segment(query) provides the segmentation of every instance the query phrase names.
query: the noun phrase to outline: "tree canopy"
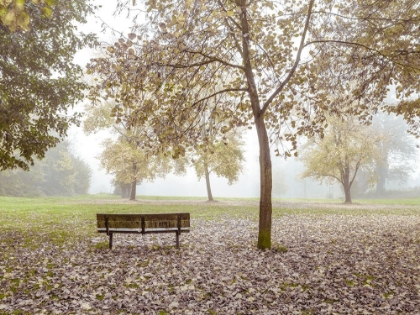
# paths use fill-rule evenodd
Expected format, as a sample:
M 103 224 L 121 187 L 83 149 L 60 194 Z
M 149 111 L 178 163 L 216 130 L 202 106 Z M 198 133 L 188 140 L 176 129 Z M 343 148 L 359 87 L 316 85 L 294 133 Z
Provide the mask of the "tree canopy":
M 19 168 L 27 169 L 34 161 L 34 157 L 39 158 L 44 157 L 46 150 L 56 145 L 65 135 L 70 125 L 77 122 L 78 114 L 69 113 L 69 109 L 75 104 L 84 98 L 83 91 L 87 86 L 79 80 L 83 73 L 81 67 L 75 64 L 73 60 L 75 54 L 78 50 L 95 41 L 94 35 L 86 35 L 77 31 L 77 24 L 86 22 L 85 17 L 91 10 L 89 2 L 78 0 L 57 2 L 52 8 L 50 16 L 45 18 L 43 11 L 44 6 L 30 5 L 25 5 L 25 12 L 31 16 L 28 30 L 20 32 L 11 32 L 5 24 L 0 24 L 0 53 L 2 57 L 0 61 L 0 169 Z M 17 0 L 12 2 L 17 4 L 23 2 Z
M 104 66 L 106 59 L 96 60 L 90 67 L 112 77 L 117 72 L 126 72 L 125 76 L 93 89 L 91 96 L 97 99 L 101 90 L 102 96 L 113 97 L 123 100 L 118 106 L 126 106 L 138 90 L 148 89 L 154 93 L 155 101 L 137 106 L 130 116 L 130 123 L 140 125 L 147 121 L 153 134 L 144 134 L 143 138 L 154 151 L 170 142 L 175 150 L 182 152 L 183 147 L 174 145 L 174 141 L 185 144 L 201 141 L 199 123 L 200 113 L 207 110 L 221 123 L 219 131 L 223 133 L 235 126 L 250 126 L 255 124 L 259 141 L 260 165 L 260 211 L 258 248 L 271 248 L 271 213 L 272 171 L 269 142 L 275 139 L 290 141 L 292 150 L 296 148 L 298 134 L 314 135 L 322 132 L 328 115 L 356 114 L 362 119 L 369 119 L 381 104 L 390 84 L 397 85 L 402 99 L 418 89 L 420 63 L 418 41 L 420 30 L 418 3 L 407 0 L 386 2 L 368 1 L 362 2 L 325 0 L 289 1 L 247 1 L 159 0 L 141 2 L 146 6 L 146 23 L 137 22 L 129 36 L 110 49 L 110 55 L 126 54 L 128 61 L 115 66 L 112 73 Z M 331 102 L 328 98 L 332 91 L 346 92 L 340 102 Z M 116 84 L 124 89 L 117 95 L 110 94 Z M 120 9 L 130 8 L 131 2 L 120 1 Z M 220 102 L 207 102 L 214 97 L 219 98 Z

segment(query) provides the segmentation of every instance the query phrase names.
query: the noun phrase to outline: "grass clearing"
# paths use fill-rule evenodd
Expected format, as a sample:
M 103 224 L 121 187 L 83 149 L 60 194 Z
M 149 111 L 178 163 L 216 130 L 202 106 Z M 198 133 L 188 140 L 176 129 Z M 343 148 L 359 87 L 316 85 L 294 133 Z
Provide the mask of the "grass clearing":
M 216 202 L 208 202 L 202 198 L 162 197 L 140 196 L 137 201 L 129 201 L 113 195 L 100 194 L 94 195 L 71 197 L 25 198 L 0 197 L 0 227 L 6 231 L 19 231 L 26 236 L 25 243 L 35 246 L 33 233 L 49 234 L 50 238 L 60 245 L 64 244 L 67 239 L 75 238 L 95 234 L 96 230 L 96 213 L 155 213 L 190 212 L 193 219 L 207 220 L 234 219 L 243 219 L 258 220 L 258 201 L 251 198 L 222 198 Z M 273 199 L 273 219 L 279 218 L 286 215 L 322 216 L 337 215 L 367 216 L 376 215 L 420 215 L 420 199 L 408 200 L 381 200 L 382 203 L 375 204 L 372 200 L 358 200 L 352 205 L 346 205 L 335 201 L 318 199 L 314 200 L 296 199 L 285 200 L 281 199 Z M 9 243 L 13 241 L 12 239 L 3 241 Z

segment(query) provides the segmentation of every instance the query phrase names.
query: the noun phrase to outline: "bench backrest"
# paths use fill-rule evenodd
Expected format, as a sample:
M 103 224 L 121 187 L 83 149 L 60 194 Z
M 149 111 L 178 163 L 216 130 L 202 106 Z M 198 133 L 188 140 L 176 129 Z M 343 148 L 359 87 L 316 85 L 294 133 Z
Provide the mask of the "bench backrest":
M 180 219 L 180 228 L 185 228 L 190 227 L 190 213 L 165 213 L 161 214 L 97 214 L 97 228 L 106 228 L 106 222 L 108 222 L 108 228 L 131 228 L 135 229 L 162 228 L 179 228 L 178 223 L 178 216 Z M 141 225 L 144 224 L 144 227 Z

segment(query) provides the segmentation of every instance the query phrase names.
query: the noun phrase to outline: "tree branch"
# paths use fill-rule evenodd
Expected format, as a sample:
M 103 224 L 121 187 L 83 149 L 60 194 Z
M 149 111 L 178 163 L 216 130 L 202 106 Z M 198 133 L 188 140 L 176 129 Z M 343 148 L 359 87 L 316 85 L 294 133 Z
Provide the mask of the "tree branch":
M 259 115 L 262 116 L 264 115 L 268 107 L 274 99 L 283 89 L 290 80 L 294 74 L 300 61 L 301 55 L 303 50 L 306 45 L 304 44 L 309 26 L 311 16 L 314 3 L 314 0 L 310 0 L 308 10 L 308 14 L 306 19 L 304 28 L 303 30 L 301 39 L 295 62 L 287 77 L 285 79 L 280 85 L 265 102 L 262 109 L 261 110 Z
M 208 59 L 210 59 L 204 64 L 207 64 L 213 62 L 218 62 L 229 67 L 237 68 L 244 71 L 245 69 L 243 66 L 232 64 L 223 60 L 219 58 L 210 56 L 202 52 L 198 51 L 194 51 L 184 50 L 184 52 L 194 54 L 198 54 Z M 188 67 L 195 66 L 194 64 Z M 201 66 L 203 64 L 200 64 L 197 66 Z
M 338 17 L 349 20 L 364 21 L 370 20 L 377 21 L 383 21 L 395 23 L 398 22 L 402 22 L 406 23 L 411 22 L 419 22 L 420 20 L 418 19 L 404 19 L 400 18 L 394 19 L 390 18 L 372 17 L 351 17 L 336 13 L 324 11 L 313 11 L 313 14 L 324 14 Z
M 201 102 L 202 102 L 215 96 L 221 94 L 229 92 L 234 92 L 243 91 L 245 92 L 249 90 L 246 88 L 233 88 L 231 89 L 226 89 L 218 91 L 199 100 L 193 103 L 192 106 L 194 106 Z
M 315 40 L 303 45 L 306 47 L 313 44 L 322 43 L 334 43 L 346 45 L 351 46 L 357 46 L 376 53 L 381 56 L 387 59 L 391 59 L 396 56 L 389 56 L 384 54 L 380 51 L 366 45 L 354 42 L 350 42 L 338 40 Z M 404 64 L 399 62 L 393 61 L 392 62 L 399 66 L 408 67 L 414 70 L 420 70 L 420 68 L 417 68 L 408 64 Z M 397 50 L 398 53 L 399 51 L 399 55 L 406 55 L 411 54 L 420 53 L 420 51 L 414 51 L 410 52 L 403 50 Z

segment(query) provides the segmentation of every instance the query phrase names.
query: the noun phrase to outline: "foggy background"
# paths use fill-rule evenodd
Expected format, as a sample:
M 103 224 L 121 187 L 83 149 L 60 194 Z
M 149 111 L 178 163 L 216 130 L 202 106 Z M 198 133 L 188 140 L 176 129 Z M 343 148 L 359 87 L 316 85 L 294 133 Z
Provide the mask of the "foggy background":
M 295 158 L 286 159 L 272 155 L 274 185 L 273 190 L 273 198 L 326 198 L 341 199 L 343 195 L 341 186 L 338 182 L 331 185 L 325 183 L 321 186 L 318 182 L 308 179 L 300 179 L 299 177 L 303 170 L 303 164 Z M 227 183 L 227 179 L 210 176 L 213 195 L 217 197 L 259 197 L 259 181 L 258 144 L 256 130 L 249 130 L 243 138 L 245 143 L 244 150 L 245 163 L 243 172 L 240 176 L 238 182 L 230 186 Z M 100 169 L 98 160 L 96 158 L 102 150 L 100 143 L 110 135 L 104 131 L 93 135 L 86 136 L 81 128 L 73 127 L 69 135 L 69 140 L 73 145 L 76 154 L 82 158 L 92 169 L 91 185 L 89 190 L 90 194 L 105 193 L 112 193 L 115 188 L 111 185 L 112 175 L 107 175 L 104 170 Z M 198 180 L 194 171 L 190 168 L 185 176 L 177 176 L 169 173 L 165 178 L 158 178 L 152 182 L 144 182 L 137 186 L 137 195 L 164 196 L 192 196 L 207 197 L 205 180 Z M 387 182 L 387 189 L 398 190 L 420 187 L 419 169 L 417 169 L 408 182 L 404 184 L 395 183 L 391 185 Z M 285 193 L 278 193 L 275 184 L 280 176 L 286 187 Z M 418 165 L 419 157 L 417 153 L 417 159 L 412 162 Z

